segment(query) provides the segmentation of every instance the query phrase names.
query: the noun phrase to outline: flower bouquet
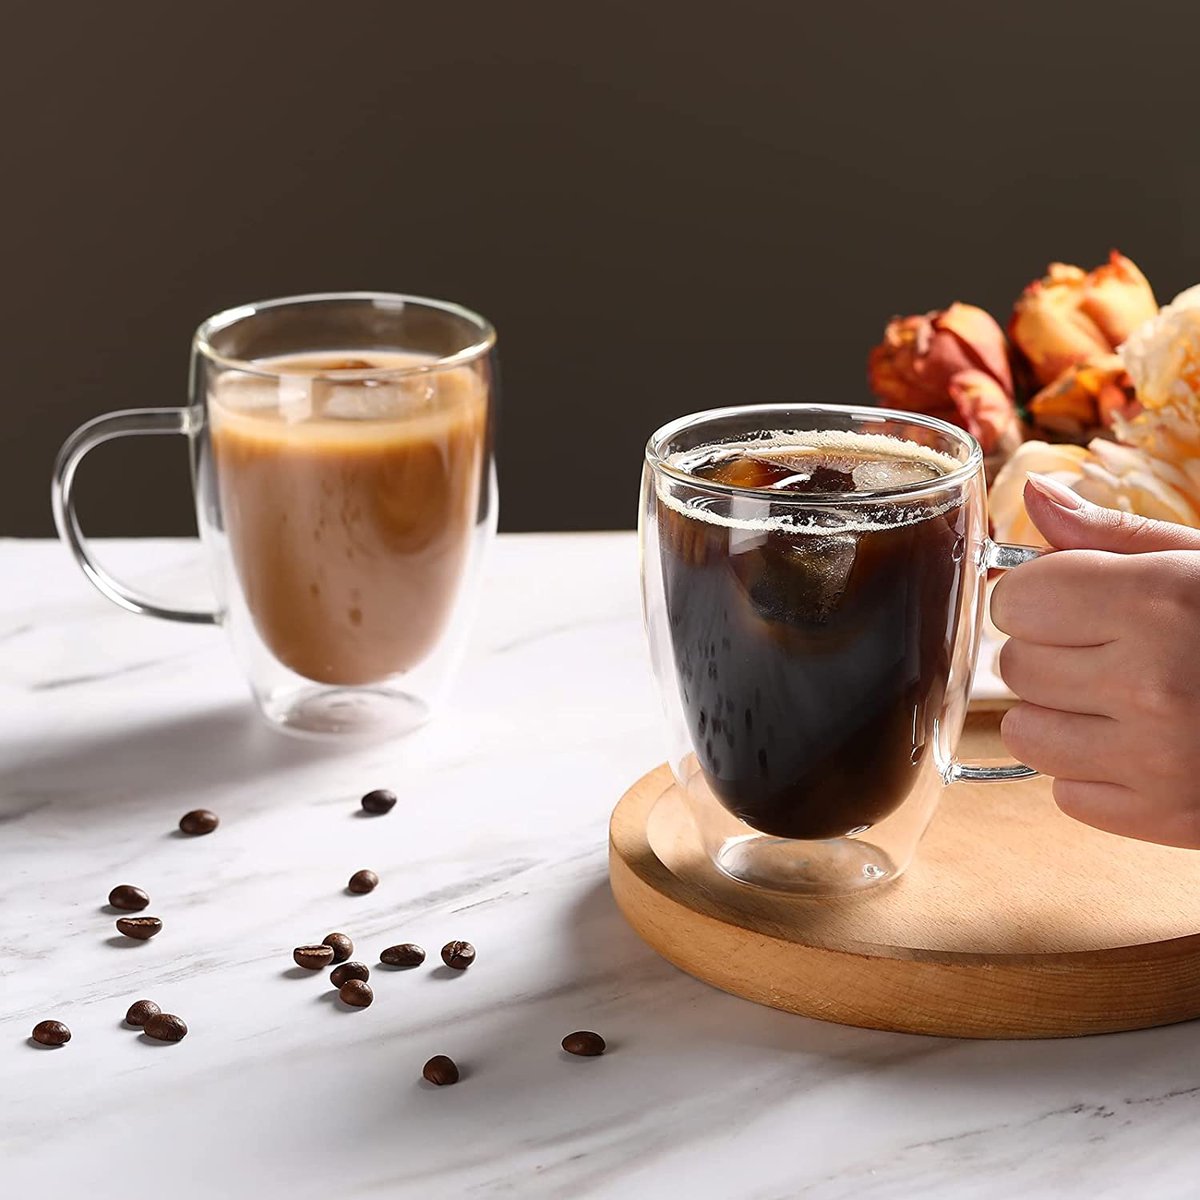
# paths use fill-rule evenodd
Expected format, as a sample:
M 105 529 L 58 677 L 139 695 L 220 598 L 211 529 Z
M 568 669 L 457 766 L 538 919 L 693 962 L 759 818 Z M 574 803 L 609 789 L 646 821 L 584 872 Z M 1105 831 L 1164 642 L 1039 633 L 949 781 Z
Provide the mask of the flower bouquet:
M 969 430 L 983 445 L 992 486 L 989 508 L 998 539 L 1037 544 L 1042 541 L 1025 514 L 1022 493 L 1028 471 L 1049 474 L 1096 504 L 1200 527 L 1200 286 L 1189 289 L 1160 311 L 1147 279 L 1131 260 L 1114 251 L 1107 263 L 1090 272 L 1057 262 L 1017 298 L 1006 334 L 984 310 L 958 302 L 941 311 L 893 319 L 867 360 L 870 390 L 887 406 L 939 416 Z

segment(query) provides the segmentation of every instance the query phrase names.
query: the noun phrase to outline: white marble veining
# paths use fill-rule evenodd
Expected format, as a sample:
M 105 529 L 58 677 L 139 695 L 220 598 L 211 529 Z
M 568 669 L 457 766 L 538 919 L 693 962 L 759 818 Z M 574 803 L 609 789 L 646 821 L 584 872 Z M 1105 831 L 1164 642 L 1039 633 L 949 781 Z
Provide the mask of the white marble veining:
M 120 612 L 91 591 L 56 544 L 0 543 L 0 1195 L 42 1200 L 281 1197 L 658 1197 L 842 1200 L 1196 1196 L 1200 1063 L 1195 1026 L 1052 1043 L 968 1043 L 857 1031 L 788 1016 L 719 994 L 659 961 L 624 925 L 606 889 L 606 818 L 621 789 L 661 758 L 658 716 L 640 635 L 632 534 L 503 537 L 490 561 L 487 600 L 451 705 L 438 721 L 401 744 L 334 755 L 260 726 L 219 631 L 159 623 Z M 374 971 L 374 1007 L 340 1011 L 322 975 L 294 977 L 290 948 L 336 929 L 350 933 L 368 964 L 390 942 L 415 939 L 432 951 L 456 936 L 475 942 L 479 960 L 467 973 Z M 190 542 L 103 544 L 112 564 L 184 597 L 201 589 Z M 120 881 L 146 887 L 165 931 L 148 944 L 116 940 L 104 897 Z M 185 1017 L 192 1032 L 180 1045 L 158 1045 L 121 1026 L 126 1006 L 144 996 Z M 570 1060 L 557 1042 L 577 1027 L 601 1031 L 612 1049 L 599 1060 Z M 423 1061 L 441 1051 L 461 1062 L 463 1082 L 440 1091 L 418 1081 Z M 223 817 L 215 835 L 189 840 L 173 833 L 179 814 L 202 803 Z M 27 1042 L 32 1024 L 52 1015 L 72 1026 L 71 1044 L 48 1051 Z M 387 818 L 357 816 L 357 796 L 385 785 L 402 798 Z M 345 895 L 344 880 L 359 866 L 377 870 L 381 884 L 370 896 Z

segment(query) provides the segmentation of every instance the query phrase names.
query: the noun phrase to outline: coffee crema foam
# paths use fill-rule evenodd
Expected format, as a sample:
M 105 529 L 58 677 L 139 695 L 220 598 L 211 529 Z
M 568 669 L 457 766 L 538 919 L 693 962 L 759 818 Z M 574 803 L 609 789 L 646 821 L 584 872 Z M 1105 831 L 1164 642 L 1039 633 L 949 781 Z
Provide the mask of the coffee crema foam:
M 765 533 L 780 532 L 821 536 L 839 532 L 872 532 L 918 523 L 954 509 L 962 503 L 962 495 L 954 493 L 928 504 L 890 498 L 870 512 L 872 497 L 905 486 L 937 488 L 943 477 L 961 469 L 965 464 L 944 453 L 912 441 L 888 435 L 834 430 L 803 431 L 773 431 L 765 437 L 741 442 L 717 443 L 677 452 L 664 460 L 667 466 L 693 476 L 696 488 L 731 486 L 695 473 L 697 467 L 719 460 L 758 459 L 774 465 L 786 465 L 793 455 L 799 460 L 812 454 L 843 455 L 868 463 L 894 460 L 925 465 L 938 473 L 928 479 L 840 493 L 819 493 L 822 504 L 803 511 L 754 516 L 747 512 L 785 505 L 800 510 L 814 497 L 782 488 L 739 489 L 732 498 L 696 497 L 683 501 L 670 493 L 671 481 L 660 476 L 655 489 L 659 501 L 681 515 L 726 528 Z M 716 512 L 706 504 L 729 504 L 730 512 Z

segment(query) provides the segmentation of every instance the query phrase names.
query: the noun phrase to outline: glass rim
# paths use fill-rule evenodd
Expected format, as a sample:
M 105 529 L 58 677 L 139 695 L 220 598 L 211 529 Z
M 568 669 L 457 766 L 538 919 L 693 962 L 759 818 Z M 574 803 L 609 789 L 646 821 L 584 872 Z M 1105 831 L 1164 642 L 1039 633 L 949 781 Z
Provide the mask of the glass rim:
M 967 430 L 926 414 L 868 406 L 797 403 L 730 406 L 693 413 L 668 422 L 653 433 L 646 444 L 645 459 L 651 469 L 695 488 L 723 495 L 769 497 L 777 503 L 804 506 L 847 506 L 907 498 L 944 491 L 967 482 L 982 468 L 984 456 L 980 444 Z M 903 422 L 937 432 L 966 447 L 967 459 L 954 470 L 934 479 L 856 493 L 834 492 L 790 493 L 769 488 L 757 488 L 724 483 L 705 478 L 670 464 L 662 452 L 663 444 L 687 429 L 710 421 L 762 414 L 767 415 L 785 413 L 827 414 L 844 418 L 848 416 L 879 424 Z
M 311 378 L 344 380 L 412 377 L 468 365 L 489 353 L 496 346 L 497 336 L 495 329 L 487 319 L 467 308 L 452 302 L 402 293 L 366 291 L 349 291 L 300 294 L 253 302 L 228 308 L 210 316 L 200 324 L 193 337 L 193 351 L 212 363 L 244 373 L 274 379 L 296 374 Z M 462 319 L 478 331 L 478 337 L 466 347 L 452 354 L 434 357 L 429 362 L 404 366 L 318 372 L 298 370 L 294 372 L 266 369 L 261 363 L 221 353 L 212 344 L 212 335 L 259 314 L 288 307 L 298 307 L 349 301 L 369 302 L 380 308 L 402 309 L 407 306 L 417 306 Z

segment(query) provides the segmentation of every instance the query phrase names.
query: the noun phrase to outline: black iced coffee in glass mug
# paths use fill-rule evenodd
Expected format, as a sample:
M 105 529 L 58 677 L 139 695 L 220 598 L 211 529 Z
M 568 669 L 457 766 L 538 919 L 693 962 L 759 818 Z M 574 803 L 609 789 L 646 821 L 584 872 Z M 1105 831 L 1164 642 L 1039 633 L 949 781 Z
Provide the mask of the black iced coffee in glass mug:
M 641 516 L 644 606 L 651 651 L 671 735 L 671 766 L 710 855 L 723 872 L 748 884 L 813 895 L 851 891 L 893 879 L 908 865 L 944 785 L 956 779 L 1015 779 L 1034 774 L 1024 766 L 970 768 L 955 759 L 977 656 L 987 568 L 1015 566 L 1038 551 L 997 545 L 988 539 L 982 452 L 970 434 L 933 418 L 878 409 L 798 405 L 729 408 L 684 418 L 660 429 L 647 445 Z

